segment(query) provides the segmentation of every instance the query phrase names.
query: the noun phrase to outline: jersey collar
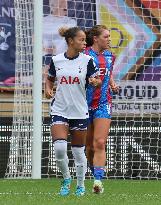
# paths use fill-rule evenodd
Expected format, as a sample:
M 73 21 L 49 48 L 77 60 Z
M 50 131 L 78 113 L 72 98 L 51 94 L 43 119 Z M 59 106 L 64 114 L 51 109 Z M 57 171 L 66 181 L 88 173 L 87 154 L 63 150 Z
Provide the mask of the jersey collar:
M 77 58 L 78 58 L 79 54 L 71 58 L 66 55 L 66 51 L 64 54 L 64 57 L 69 60 L 73 60 Z
M 111 55 L 111 52 L 107 50 L 105 50 L 101 53 L 99 53 L 96 51 L 91 47 L 90 48 L 97 56 L 101 55 L 108 56 L 106 55 Z

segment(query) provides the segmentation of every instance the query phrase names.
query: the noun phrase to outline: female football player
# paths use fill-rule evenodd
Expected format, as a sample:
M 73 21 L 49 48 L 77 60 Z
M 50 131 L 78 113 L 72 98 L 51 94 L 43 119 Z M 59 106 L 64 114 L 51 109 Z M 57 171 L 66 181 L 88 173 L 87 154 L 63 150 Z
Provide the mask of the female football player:
M 68 164 L 67 147 L 67 141 L 68 131 L 70 131 L 71 137 L 72 155 L 73 153 L 76 168 L 77 182 L 76 195 L 79 196 L 84 195 L 85 191 L 84 183 L 85 175 L 87 167 L 87 162 L 84 150 L 86 141 L 88 118 L 89 116 L 88 111 L 88 107 L 86 99 L 86 89 L 88 82 L 93 86 L 98 86 L 102 83 L 98 75 L 98 71 L 91 57 L 87 55 L 82 53 L 86 46 L 86 36 L 84 32 L 80 28 L 76 27 L 72 27 L 70 28 L 64 28 L 60 29 L 60 35 L 64 37 L 67 43 L 68 47 L 67 51 L 52 57 L 52 59 L 48 73 L 48 77 L 46 81 L 46 88 L 45 92 L 47 98 L 53 98 L 53 86 L 55 78 L 57 78 L 57 86 L 56 93 L 51 103 L 51 134 L 53 139 L 56 162 L 59 169 L 62 173 L 64 178 L 60 192 L 62 196 L 68 195 L 70 191 L 71 177 L 69 170 Z
M 114 91 L 118 93 L 118 87 L 113 79 L 112 74 L 113 64 L 115 59 L 112 53 L 108 50 L 110 45 L 110 33 L 106 26 L 102 25 L 97 25 L 86 32 L 87 38 L 87 47 L 85 53 L 89 55 L 93 58 L 96 65 L 99 69 L 99 73 L 102 84 L 100 88 L 95 88 L 88 84 L 87 91 L 87 98 L 89 110 L 89 122 L 87 139 L 86 146 L 87 159 L 88 161 L 95 180 L 94 179 L 93 192 L 96 193 L 103 193 L 104 189 L 101 181 L 104 175 L 105 166 L 106 158 L 105 148 L 109 132 L 111 120 L 111 102 L 112 98 L 110 88 Z

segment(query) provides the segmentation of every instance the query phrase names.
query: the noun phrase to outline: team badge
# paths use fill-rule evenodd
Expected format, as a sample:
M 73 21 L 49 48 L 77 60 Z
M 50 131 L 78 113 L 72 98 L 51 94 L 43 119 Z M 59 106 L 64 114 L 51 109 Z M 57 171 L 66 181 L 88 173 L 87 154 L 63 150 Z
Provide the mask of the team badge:
M 79 68 L 81 67 L 77 68 L 79 69 L 79 73 L 81 73 L 83 68 Z
M 11 37 L 11 32 L 9 31 L 8 33 L 5 28 L 6 27 L 1 26 L 0 29 L 0 50 L 8 50 L 9 48 L 9 46 L 7 42 L 7 39 L 10 35 Z

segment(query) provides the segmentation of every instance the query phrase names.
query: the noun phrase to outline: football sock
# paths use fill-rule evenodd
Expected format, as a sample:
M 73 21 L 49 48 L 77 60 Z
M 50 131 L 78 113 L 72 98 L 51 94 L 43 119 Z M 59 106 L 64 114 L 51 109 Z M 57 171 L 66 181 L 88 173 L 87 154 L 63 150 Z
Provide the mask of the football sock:
M 56 161 L 57 165 L 60 170 L 62 174 L 64 179 L 66 179 L 71 178 L 68 165 L 69 161 L 67 154 L 67 141 L 65 140 L 56 140 L 54 143 L 54 148 Z
M 103 178 L 104 174 L 104 166 L 94 166 L 94 178 L 97 180 L 101 180 Z
M 85 148 L 84 146 L 80 147 L 73 146 L 72 149 L 72 151 L 75 163 L 76 168 L 77 182 L 77 186 L 84 187 L 85 173 L 86 175 L 87 167 L 87 161 L 84 150 Z

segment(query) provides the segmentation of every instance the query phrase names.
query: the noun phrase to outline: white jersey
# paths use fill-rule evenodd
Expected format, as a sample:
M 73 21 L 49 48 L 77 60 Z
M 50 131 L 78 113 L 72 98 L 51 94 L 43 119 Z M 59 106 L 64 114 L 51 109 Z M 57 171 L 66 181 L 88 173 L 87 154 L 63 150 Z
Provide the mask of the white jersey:
M 57 86 L 56 93 L 53 100 L 51 104 L 51 115 L 55 115 L 62 116 L 68 119 L 85 119 L 89 117 L 88 112 L 88 108 L 86 98 L 86 87 L 88 83 L 88 78 L 91 77 L 98 75 L 98 70 L 95 65 L 91 57 L 85 54 L 81 53 L 77 56 L 75 58 L 69 59 L 66 55 L 66 53 L 62 53 L 60 54 L 52 57 L 52 59 L 49 70 L 48 75 L 57 78 Z
M 72 27 L 76 26 L 76 20 L 66 16 L 59 17 L 51 15 L 50 15 L 43 17 L 43 47 L 46 48 L 53 48 L 54 50 L 54 55 L 64 52 L 67 48 L 67 45 L 65 39 L 59 35 L 59 31 L 60 27 Z

